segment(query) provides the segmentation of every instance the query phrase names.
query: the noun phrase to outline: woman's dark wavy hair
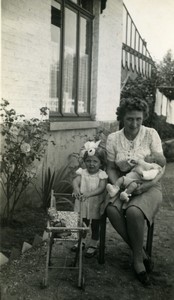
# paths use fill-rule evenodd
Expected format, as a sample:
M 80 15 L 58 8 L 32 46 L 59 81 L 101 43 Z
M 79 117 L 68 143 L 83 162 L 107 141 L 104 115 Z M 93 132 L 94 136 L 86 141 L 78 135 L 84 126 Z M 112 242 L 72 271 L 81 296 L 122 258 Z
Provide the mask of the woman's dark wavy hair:
M 100 160 L 101 164 L 101 169 L 104 170 L 105 170 L 107 164 L 106 153 L 105 149 L 104 149 L 100 147 L 99 147 L 95 149 L 95 153 L 94 155 Z M 88 151 L 85 151 L 83 158 L 84 163 L 87 158 L 88 156 L 89 158 Z
M 125 98 L 121 99 L 120 104 L 119 108 L 118 106 L 116 113 L 118 122 L 119 121 L 123 121 L 123 119 L 126 113 L 132 111 L 139 111 L 143 112 L 143 116 L 145 121 L 148 118 L 149 114 L 149 107 L 146 101 L 141 99 L 142 98 L 134 97 L 128 97 L 130 98 Z

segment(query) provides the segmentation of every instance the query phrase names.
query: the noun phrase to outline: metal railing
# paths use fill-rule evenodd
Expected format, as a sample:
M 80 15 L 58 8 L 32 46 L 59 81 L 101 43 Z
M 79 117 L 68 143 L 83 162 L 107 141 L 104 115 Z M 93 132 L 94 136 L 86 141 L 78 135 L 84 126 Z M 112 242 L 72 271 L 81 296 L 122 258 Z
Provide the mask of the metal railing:
M 152 68 L 154 64 L 153 60 L 147 48 L 147 44 L 146 42 L 141 36 L 127 9 L 124 3 L 123 6 L 123 33 L 122 54 L 122 67 L 133 72 L 138 72 L 136 73 L 141 74 L 144 76 L 149 77 L 151 76 Z

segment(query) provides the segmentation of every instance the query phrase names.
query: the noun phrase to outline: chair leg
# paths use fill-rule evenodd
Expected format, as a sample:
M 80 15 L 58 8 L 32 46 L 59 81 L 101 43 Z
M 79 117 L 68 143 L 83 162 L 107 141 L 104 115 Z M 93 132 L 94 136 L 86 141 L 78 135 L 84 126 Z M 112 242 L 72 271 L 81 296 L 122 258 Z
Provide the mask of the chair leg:
M 148 226 L 147 240 L 146 243 L 146 250 L 149 256 L 151 257 L 152 255 L 152 248 L 153 238 L 154 228 L 154 224 L 153 222 L 151 226 Z
M 101 218 L 100 227 L 100 233 L 99 250 L 99 256 L 98 260 L 99 264 L 104 264 L 105 262 L 105 245 L 106 229 L 106 214 L 104 213 Z

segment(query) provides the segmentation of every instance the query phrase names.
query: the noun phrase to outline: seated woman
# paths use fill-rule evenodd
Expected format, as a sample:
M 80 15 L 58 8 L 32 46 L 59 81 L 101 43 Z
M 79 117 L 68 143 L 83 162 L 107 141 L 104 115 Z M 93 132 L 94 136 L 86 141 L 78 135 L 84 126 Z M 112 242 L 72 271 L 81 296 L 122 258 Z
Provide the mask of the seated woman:
M 112 225 L 130 247 L 133 253 L 133 265 L 136 276 L 140 282 L 146 285 L 149 284 L 149 277 L 146 271 L 149 271 L 150 263 L 149 259 L 143 249 L 145 220 L 151 225 L 162 201 L 162 194 L 160 180 L 164 172 L 166 160 L 163 154 L 161 139 L 155 129 L 143 126 L 143 122 L 148 116 L 148 106 L 146 102 L 136 97 L 132 98 L 122 99 L 120 105 L 117 109 L 117 120 L 122 122 L 124 126 L 122 129 L 109 135 L 106 143 L 107 155 L 107 171 L 110 183 L 114 185 L 120 176 L 126 175 L 130 170 L 130 165 L 128 162 L 129 159 L 140 159 L 144 160 L 146 156 L 152 156 L 157 153 L 162 166 L 164 166 L 153 180 L 143 181 L 137 185 L 136 189 L 132 194 L 131 201 L 124 202 L 120 199 L 119 194 L 111 198 L 108 193 L 106 201 L 108 202 L 106 209 L 107 215 Z

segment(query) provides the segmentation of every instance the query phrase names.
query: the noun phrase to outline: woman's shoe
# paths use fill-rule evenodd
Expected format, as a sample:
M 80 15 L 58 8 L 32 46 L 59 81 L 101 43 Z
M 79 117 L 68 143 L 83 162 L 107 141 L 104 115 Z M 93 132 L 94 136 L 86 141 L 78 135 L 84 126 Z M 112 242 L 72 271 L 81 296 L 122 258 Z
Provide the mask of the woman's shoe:
M 145 256 L 144 260 L 143 261 L 145 267 L 147 272 L 148 273 L 152 272 L 154 268 L 154 263 L 149 255 L 146 250 L 144 246 L 143 248 Z
M 150 257 L 148 257 L 148 258 L 143 260 L 144 265 L 146 269 L 147 273 L 151 273 L 153 271 L 154 267 L 154 263 Z
M 150 280 L 148 275 L 146 271 L 141 271 L 143 272 L 138 273 L 135 271 L 136 278 L 145 286 L 151 285 L 150 284 Z

